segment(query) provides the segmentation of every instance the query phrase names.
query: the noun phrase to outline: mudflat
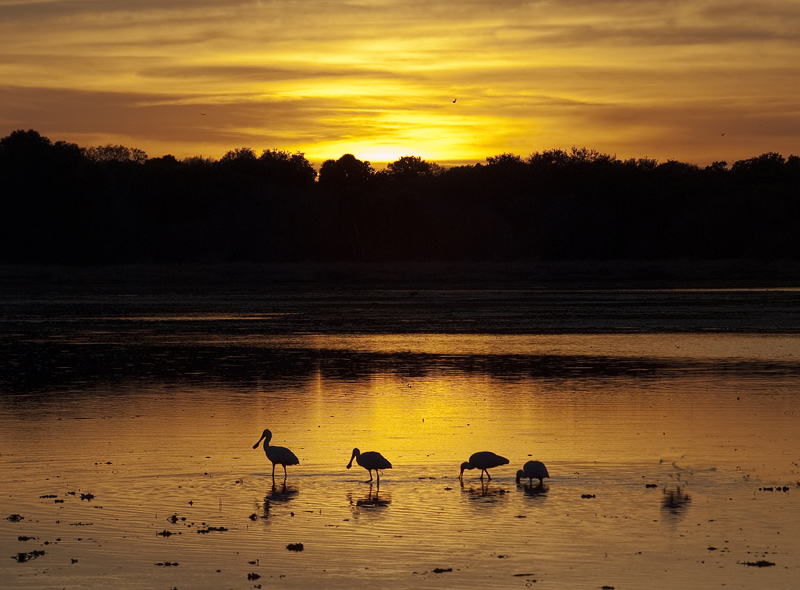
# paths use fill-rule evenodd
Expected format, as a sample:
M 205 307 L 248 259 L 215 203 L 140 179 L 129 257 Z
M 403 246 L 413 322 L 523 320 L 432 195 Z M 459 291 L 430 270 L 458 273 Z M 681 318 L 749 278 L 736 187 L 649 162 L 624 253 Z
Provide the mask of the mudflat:
M 664 332 L 795 332 L 800 330 L 800 265 L 790 262 L 768 264 L 748 261 L 635 263 L 623 262 L 457 264 L 440 263 L 379 265 L 349 264 L 218 265 L 78 267 L 0 267 L 0 299 L 8 323 L 26 317 L 25 331 L 43 328 L 28 321 L 33 316 L 47 322 L 68 316 L 77 328 L 81 319 L 146 318 L 148 314 L 174 314 L 177 319 L 204 314 L 217 314 L 222 323 L 230 316 L 264 318 L 235 329 L 254 329 L 262 333 L 553 333 Z

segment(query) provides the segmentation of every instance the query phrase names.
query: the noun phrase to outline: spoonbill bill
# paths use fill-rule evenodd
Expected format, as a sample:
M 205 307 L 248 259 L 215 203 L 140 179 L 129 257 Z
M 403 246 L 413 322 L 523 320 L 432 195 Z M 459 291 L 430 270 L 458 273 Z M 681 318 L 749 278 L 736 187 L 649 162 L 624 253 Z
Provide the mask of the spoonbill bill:
M 471 455 L 469 461 L 461 463 L 461 470 L 459 478 L 463 478 L 463 474 L 464 470 L 477 468 L 481 470 L 480 479 L 483 479 L 483 473 L 485 472 L 490 482 L 491 478 L 488 469 L 503 465 L 508 464 L 509 460 L 492 452 L 486 451 L 475 453 Z
M 358 448 L 354 448 L 349 462 L 346 467 L 347 469 L 351 468 L 354 459 L 362 467 L 368 470 L 370 477 L 370 482 L 373 481 L 372 470 L 375 470 L 378 484 L 380 480 L 380 476 L 379 469 L 392 469 L 392 464 L 378 452 L 372 451 L 361 453 Z
M 530 479 L 530 485 L 533 486 L 532 479 L 539 479 L 539 486 L 543 486 L 543 479 L 550 477 L 546 467 L 542 462 L 533 460 L 525 463 L 522 469 L 518 470 L 516 476 L 516 481 L 519 485 L 521 479 L 526 478 Z
M 286 465 L 295 465 L 299 464 L 299 460 L 295 454 L 287 448 L 280 446 L 272 446 L 269 444 L 272 437 L 272 433 L 269 429 L 265 429 L 257 443 L 252 447 L 256 450 L 263 439 L 263 446 L 266 456 L 273 464 L 272 474 L 274 478 L 275 464 L 281 464 L 284 469 L 284 475 L 287 476 L 286 469 Z

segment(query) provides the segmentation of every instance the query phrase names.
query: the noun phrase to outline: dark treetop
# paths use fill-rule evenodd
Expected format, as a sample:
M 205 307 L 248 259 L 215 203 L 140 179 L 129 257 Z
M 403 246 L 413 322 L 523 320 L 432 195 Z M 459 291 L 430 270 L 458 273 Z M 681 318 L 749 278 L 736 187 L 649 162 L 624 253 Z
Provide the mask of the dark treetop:
M 350 154 L 325 162 L 318 173 L 302 154 L 267 149 L 260 155 L 248 148 L 233 149 L 220 159 L 149 157 L 140 150 L 119 146 L 82 148 L 62 141 L 54 143 L 33 130 L 16 131 L 0 140 L 0 264 L 90 264 L 274 262 L 355 262 L 622 260 L 799 260 L 800 249 L 800 157 L 768 153 L 730 165 L 720 161 L 704 168 L 676 161 L 624 160 L 588 149 L 550 150 L 523 158 L 510 153 L 488 158 L 486 163 L 446 169 L 409 155 L 378 171 Z

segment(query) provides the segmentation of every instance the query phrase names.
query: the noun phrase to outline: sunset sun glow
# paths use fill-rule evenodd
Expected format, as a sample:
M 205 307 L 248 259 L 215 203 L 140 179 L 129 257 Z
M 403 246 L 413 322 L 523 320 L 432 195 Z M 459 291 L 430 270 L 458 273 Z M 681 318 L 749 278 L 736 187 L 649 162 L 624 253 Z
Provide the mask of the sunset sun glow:
M 795 153 L 800 135 L 797 64 L 800 6 L 786 1 L 723 3 L 716 0 L 665 2 L 510 1 L 322 0 L 237 0 L 221 3 L 204 0 L 138 1 L 0 0 L 0 135 L 31 127 L 49 137 L 85 145 L 120 144 L 145 150 L 150 155 L 221 157 L 226 151 L 243 146 L 303 152 L 315 165 L 348 152 L 378 164 L 411 154 L 442 164 L 473 163 L 504 152 L 525 155 L 549 149 L 584 146 L 624 158 L 674 159 L 700 164 L 749 158 L 765 152 Z

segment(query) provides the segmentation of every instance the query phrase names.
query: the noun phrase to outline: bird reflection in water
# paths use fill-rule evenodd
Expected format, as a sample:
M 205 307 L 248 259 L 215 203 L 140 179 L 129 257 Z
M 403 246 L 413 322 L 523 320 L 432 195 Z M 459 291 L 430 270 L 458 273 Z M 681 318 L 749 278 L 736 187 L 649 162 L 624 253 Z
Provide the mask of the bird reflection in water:
M 462 480 L 460 485 L 462 492 L 466 494 L 468 499 L 473 500 L 487 500 L 492 501 L 504 497 L 508 492 L 506 489 L 491 485 L 488 480 L 486 481 L 482 480 L 466 486 Z
M 357 499 L 354 503 L 352 494 L 347 495 L 349 501 L 352 507 L 377 508 L 381 508 L 388 507 L 391 502 L 391 494 L 384 494 L 381 498 L 380 491 L 380 486 L 371 484 L 367 496 L 363 498 Z
M 665 487 L 663 491 L 662 508 L 667 511 L 673 514 L 679 514 L 691 500 L 690 496 L 682 491 L 680 486 L 672 486 L 670 487 Z
M 295 498 L 299 492 L 296 488 L 289 486 L 285 481 L 280 484 L 273 483 L 270 490 L 265 496 L 262 502 L 257 506 L 262 510 L 261 518 L 269 518 L 271 508 L 285 504 Z
M 273 502 L 285 503 L 295 498 L 299 492 L 297 488 L 290 486 L 284 481 L 280 484 L 273 483 L 270 491 L 264 498 Z
M 523 483 L 519 483 L 517 487 L 521 488 L 525 496 L 537 497 L 538 496 L 545 496 L 550 489 L 548 485 L 528 485 Z

